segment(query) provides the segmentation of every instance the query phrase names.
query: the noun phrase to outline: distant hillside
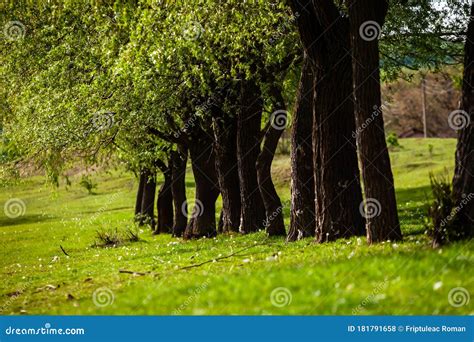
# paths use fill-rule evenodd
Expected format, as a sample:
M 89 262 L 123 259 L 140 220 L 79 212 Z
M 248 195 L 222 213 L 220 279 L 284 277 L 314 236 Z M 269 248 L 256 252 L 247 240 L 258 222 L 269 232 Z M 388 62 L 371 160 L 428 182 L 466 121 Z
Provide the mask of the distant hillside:
M 387 132 L 393 132 L 402 137 L 419 137 L 423 136 L 423 121 L 422 117 L 423 109 L 423 90 L 422 83 L 423 75 L 419 73 L 413 75 L 411 81 L 399 80 L 384 85 L 383 90 L 384 101 L 388 103 L 387 108 L 384 113 Z M 456 132 L 448 126 L 448 117 L 450 113 L 458 108 L 460 96 L 459 83 L 461 71 L 453 67 L 436 73 L 427 73 L 424 77 L 425 83 L 424 87 L 428 137 L 456 137 Z

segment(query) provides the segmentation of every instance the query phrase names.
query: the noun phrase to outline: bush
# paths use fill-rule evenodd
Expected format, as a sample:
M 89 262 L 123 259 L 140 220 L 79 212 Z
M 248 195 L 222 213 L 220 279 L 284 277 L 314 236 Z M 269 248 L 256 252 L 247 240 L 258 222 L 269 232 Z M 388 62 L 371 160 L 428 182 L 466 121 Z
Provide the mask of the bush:
M 388 148 L 394 149 L 395 148 L 400 148 L 401 146 L 399 143 L 397 134 L 392 132 L 393 133 L 389 133 L 386 139 L 387 144 Z
M 430 178 L 431 188 L 434 200 L 429 206 L 428 211 L 428 215 L 431 220 L 427 232 L 432 238 L 433 247 L 437 247 L 445 244 L 449 242 L 458 240 L 464 237 L 465 233 L 460 224 L 457 215 L 462 207 L 463 206 L 457 207 L 452 194 L 452 188 L 450 178 L 447 170 L 444 175 L 436 176 L 430 173 Z
M 140 241 L 139 233 L 138 229 L 134 228 L 128 228 L 121 231 L 117 228 L 113 229 L 103 230 L 98 230 L 96 233 L 96 241 L 93 247 L 116 247 L 127 243 Z
M 93 190 L 97 188 L 97 183 L 94 183 L 90 177 L 86 175 L 83 175 L 79 184 L 88 191 L 89 196 L 90 195 L 94 194 Z

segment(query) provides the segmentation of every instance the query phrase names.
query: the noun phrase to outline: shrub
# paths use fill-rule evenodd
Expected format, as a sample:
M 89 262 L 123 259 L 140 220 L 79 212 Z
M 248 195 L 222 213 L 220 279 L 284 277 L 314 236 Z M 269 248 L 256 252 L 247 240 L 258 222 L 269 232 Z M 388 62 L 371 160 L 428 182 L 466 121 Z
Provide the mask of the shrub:
M 392 132 L 393 133 L 389 133 L 386 139 L 387 144 L 388 148 L 394 149 L 395 148 L 400 148 L 401 146 L 399 143 L 397 134 Z
M 86 175 L 83 175 L 79 184 L 81 186 L 86 189 L 89 195 L 94 194 L 93 190 L 97 188 L 97 183 L 94 183 L 90 177 Z
M 113 229 L 99 230 L 96 233 L 96 241 L 93 246 L 96 247 L 115 247 L 131 242 L 136 242 L 140 241 L 139 233 L 138 229 L 134 228 L 128 228 L 124 230 L 120 230 L 117 228 Z
M 428 227 L 428 233 L 432 238 L 433 247 L 437 247 L 452 241 L 458 240 L 464 237 L 465 233 L 460 224 L 458 218 L 458 214 L 463 204 L 461 203 L 459 207 L 457 207 L 452 194 L 452 188 L 450 178 L 447 170 L 444 175 L 436 176 L 430 173 L 430 178 L 431 188 L 434 200 L 429 206 L 428 211 L 428 216 L 430 217 L 431 221 Z

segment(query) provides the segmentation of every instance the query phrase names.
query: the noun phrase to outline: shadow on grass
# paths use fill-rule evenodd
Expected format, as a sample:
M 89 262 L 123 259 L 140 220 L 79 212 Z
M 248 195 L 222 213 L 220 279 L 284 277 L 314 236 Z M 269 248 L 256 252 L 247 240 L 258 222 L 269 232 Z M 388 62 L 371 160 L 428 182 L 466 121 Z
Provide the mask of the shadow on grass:
M 103 209 L 99 208 L 96 210 L 82 211 L 77 214 L 83 215 L 90 214 L 104 213 L 124 210 L 129 210 L 131 215 L 133 215 L 133 207 L 131 206 L 122 206 L 124 207 L 119 207 L 107 209 Z
M 0 227 L 11 227 L 26 224 L 31 224 L 43 222 L 57 219 L 57 217 L 50 215 L 39 215 L 35 214 L 37 215 L 27 215 L 16 218 L 12 218 L 4 217 L 0 218 Z
M 398 189 L 396 191 L 399 217 L 405 237 L 406 236 L 423 234 L 426 229 L 425 222 L 428 217 L 427 214 L 427 206 L 431 200 L 431 187 L 428 185 L 422 187 Z

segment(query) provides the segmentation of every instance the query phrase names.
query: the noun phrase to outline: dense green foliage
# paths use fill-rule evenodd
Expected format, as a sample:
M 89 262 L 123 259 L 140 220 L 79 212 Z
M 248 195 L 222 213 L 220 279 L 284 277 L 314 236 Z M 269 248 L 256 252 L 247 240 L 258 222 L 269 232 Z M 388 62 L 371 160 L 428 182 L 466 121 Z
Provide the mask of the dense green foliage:
M 0 22 L 5 26 L 0 45 L 2 52 L 0 59 L 0 114 L 2 133 L 15 149 L 15 157 L 2 164 L 2 178 L 11 175 L 11 169 L 23 165 L 19 159 L 42 166 L 55 182 L 63 170 L 79 159 L 89 164 L 98 163 L 113 156 L 125 161 L 133 171 L 146 165 L 153 169 L 155 159 L 163 157 L 175 141 L 170 137 L 187 133 L 197 126 L 209 131 L 212 120 L 208 105 L 225 94 L 236 80 L 252 79 L 260 83 L 267 103 L 270 97 L 265 93 L 269 85 L 276 84 L 283 88 L 289 103 L 293 101 L 301 53 L 295 22 L 296 18 L 283 1 L 198 1 L 184 2 L 143 0 L 137 1 L 83 1 L 5 1 L 0 6 Z M 459 61 L 462 47 L 457 34 L 465 29 L 468 5 L 456 1 L 443 5 L 428 1 L 393 1 L 381 40 L 382 65 L 386 77 L 393 78 L 408 67 L 418 69 Z M 227 111 L 231 116 L 235 111 L 235 103 L 227 103 Z M 150 134 L 150 129 L 158 129 L 167 136 Z

